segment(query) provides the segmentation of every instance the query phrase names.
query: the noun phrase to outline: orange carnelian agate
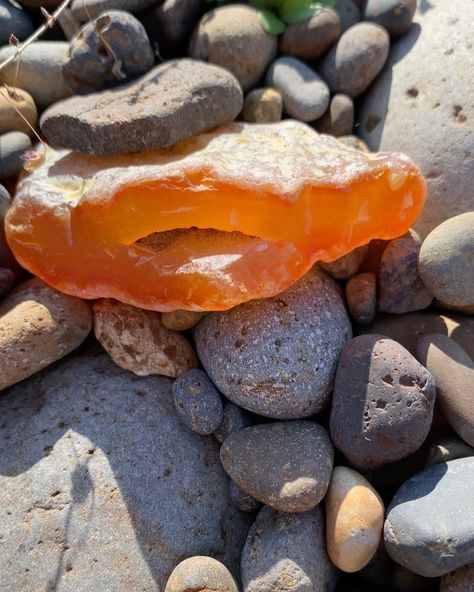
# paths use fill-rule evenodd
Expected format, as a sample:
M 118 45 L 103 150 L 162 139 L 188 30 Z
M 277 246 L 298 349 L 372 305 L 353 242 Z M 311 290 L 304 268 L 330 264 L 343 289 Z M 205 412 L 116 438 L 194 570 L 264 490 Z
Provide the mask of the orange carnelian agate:
M 369 154 L 353 150 L 299 122 L 288 121 L 270 125 L 231 124 L 183 143 L 172 149 L 103 159 L 49 150 L 46 162 L 22 180 L 6 221 L 7 238 L 14 253 L 23 266 L 61 291 L 85 298 L 110 297 L 144 308 L 162 311 L 179 310 L 222 310 L 252 299 L 272 296 L 287 288 L 318 260 L 331 261 L 374 238 L 391 239 L 404 233 L 419 215 L 425 198 L 425 183 L 419 170 L 403 155 Z

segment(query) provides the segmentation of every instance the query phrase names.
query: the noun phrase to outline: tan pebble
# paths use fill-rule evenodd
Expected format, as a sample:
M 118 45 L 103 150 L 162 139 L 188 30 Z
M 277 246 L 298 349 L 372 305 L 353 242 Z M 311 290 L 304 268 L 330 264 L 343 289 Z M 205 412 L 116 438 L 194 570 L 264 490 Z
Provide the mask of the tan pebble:
M 353 573 L 363 568 L 375 554 L 381 537 L 384 517 L 384 506 L 380 497 L 367 480 L 357 472 L 346 467 L 339 466 L 334 468 L 326 498 L 326 528 L 328 553 L 333 564 L 343 571 Z
M 0 95 L 0 134 L 12 131 L 21 131 L 31 136 L 33 132 L 25 121 L 16 110 L 18 110 L 26 119 L 32 128 L 36 127 L 38 116 L 36 106 L 32 97 L 26 91 L 16 88 L 7 87 L 3 86 Z
M 182 331 L 191 329 L 197 324 L 206 313 L 182 310 L 177 310 L 175 311 L 162 313 L 161 318 L 163 325 L 168 329 L 174 331 Z
M 336 260 L 329 263 L 321 262 L 320 266 L 325 270 L 333 277 L 337 279 L 347 279 L 357 272 L 367 252 L 368 247 L 365 245 L 355 249 L 344 256 Z
M 281 93 L 277 90 L 273 88 L 259 88 L 251 91 L 247 96 L 244 103 L 243 112 L 243 119 L 248 122 L 255 123 L 273 123 L 282 120 L 283 102 Z
M 166 329 L 163 325 L 159 313 L 141 309 L 110 299 L 100 299 L 93 305 L 94 319 L 94 329 L 96 337 L 118 366 L 131 371 L 140 376 L 156 374 L 172 377 L 176 377 L 190 369 L 198 366 L 197 356 L 188 341 L 181 334 Z
M 363 274 L 357 274 L 348 279 L 346 286 L 346 297 L 348 308 L 353 319 L 358 323 L 362 324 L 371 322 L 374 319 L 376 311 L 376 274 L 368 273 Z
M 0 390 L 18 382 L 44 368 L 72 351 L 82 343 L 90 331 L 92 323 L 92 318 L 89 306 L 80 299 L 63 294 L 51 288 L 38 279 L 34 279 L 21 284 L 3 300 L 0 306 Z
M 219 561 L 210 557 L 204 556 L 194 556 L 186 559 L 176 566 L 169 578 L 164 592 L 239 592 L 234 579 L 228 569 Z

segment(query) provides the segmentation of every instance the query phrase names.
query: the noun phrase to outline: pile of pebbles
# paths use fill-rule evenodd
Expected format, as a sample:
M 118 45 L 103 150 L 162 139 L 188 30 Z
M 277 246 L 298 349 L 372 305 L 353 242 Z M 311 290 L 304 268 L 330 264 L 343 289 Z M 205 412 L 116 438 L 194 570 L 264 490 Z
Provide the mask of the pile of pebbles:
M 425 28 L 413 23 L 416 0 L 336 0 L 334 7 L 286 28 L 278 38 L 262 29 L 258 11 L 243 2 L 212 8 L 202 0 L 74 0 L 45 40 L 32 43 L 22 54 L 18 71 L 14 62 L 0 71 L 0 204 L 0 503 L 5 528 L 0 537 L 0 569 L 4 589 L 13 592 L 47 589 L 245 592 L 423 592 L 465 592 L 474 588 L 474 204 L 464 190 L 474 169 L 467 130 L 473 114 L 460 98 L 452 105 L 429 105 L 422 71 L 416 87 L 410 78 L 417 45 L 437 51 L 441 38 L 430 34 L 446 14 L 443 60 L 449 58 L 450 26 L 463 36 L 462 16 L 472 8 L 423 2 L 418 17 Z M 23 165 L 22 156 L 36 142 L 31 127 L 51 144 L 99 157 L 168 146 L 236 118 L 266 124 L 286 117 L 301 120 L 360 149 L 391 147 L 383 135 L 409 138 L 401 148 L 423 166 L 430 194 L 420 225 L 395 240 L 375 240 L 332 263 L 318 265 L 286 291 L 273 298 L 246 303 L 224 312 L 151 312 L 105 298 L 91 303 L 57 292 L 18 266 L 6 242 L 2 224 Z M 40 2 L 0 0 L 0 64 L 15 51 L 7 44 L 10 33 L 24 40 L 41 21 Z M 448 124 L 421 130 L 419 150 L 405 133 L 406 120 L 422 104 L 417 121 L 422 127 L 424 111 L 442 110 Z M 453 137 L 465 158 L 455 164 L 436 155 Z M 393 77 L 393 89 L 408 83 L 396 112 L 385 110 Z M 469 86 L 464 77 L 445 72 L 461 97 Z

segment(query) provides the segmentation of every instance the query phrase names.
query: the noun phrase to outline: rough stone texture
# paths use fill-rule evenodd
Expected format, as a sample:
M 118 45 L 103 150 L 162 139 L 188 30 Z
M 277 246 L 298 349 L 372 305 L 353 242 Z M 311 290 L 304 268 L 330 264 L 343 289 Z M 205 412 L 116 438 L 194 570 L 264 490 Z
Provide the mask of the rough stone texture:
M 158 374 L 170 377 L 176 377 L 193 368 L 197 368 L 198 362 L 194 350 L 188 341 L 179 333 L 170 331 L 162 325 L 159 313 L 141 309 L 110 299 L 100 299 L 93 304 L 95 336 L 112 358 L 116 364 L 141 376 L 152 374 Z
M 355 249 L 344 256 L 332 262 L 328 263 L 321 262 L 320 266 L 332 276 L 337 279 L 347 279 L 358 272 L 359 267 L 367 252 L 367 246 L 363 246 Z
M 426 466 L 430 466 L 430 465 L 466 457 L 474 456 L 474 448 L 468 445 L 460 439 L 453 437 L 449 438 L 444 438 L 431 444 L 426 462 Z
M 349 311 L 352 317 L 357 323 L 364 324 L 372 322 L 375 316 L 376 310 L 376 294 L 377 290 L 376 283 L 376 276 L 371 273 L 364 273 L 352 276 L 348 281 L 345 288 L 346 292 L 346 298 Z
M 279 45 L 279 49 L 280 53 L 294 56 L 301 59 L 316 59 L 323 55 L 339 37 L 341 33 L 341 25 L 338 13 L 334 10 L 330 8 L 318 11 L 312 18 L 288 25 L 280 38 Z
M 182 310 L 177 310 L 175 311 L 162 313 L 161 316 L 162 324 L 168 329 L 175 331 L 182 331 L 191 329 L 200 321 L 204 313 Z
M 419 272 L 423 281 L 430 291 L 444 304 L 470 312 L 474 312 L 474 211 L 448 219 L 431 231 L 422 244 L 419 256 Z
M 169 147 L 196 134 L 209 130 L 216 126 L 233 120 L 242 108 L 243 96 L 236 79 L 228 72 L 219 67 L 192 60 L 184 59 L 166 62 L 154 68 L 145 76 L 119 88 L 82 97 L 73 97 L 57 104 L 44 113 L 40 122 L 42 130 L 50 143 L 98 156 L 102 156 L 148 149 Z
M 110 10 L 100 14 L 97 18 L 85 25 L 78 34 L 71 41 L 68 61 L 63 68 L 64 75 L 67 83 L 75 94 L 85 94 L 116 86 L 146 73 L 154 65 L 154 54 L 144 27 L 134 16 L 127 12 L 116 10 Z
M 332 97 L 328 111 L 318 120 L 317 128 L 320 133 L 325 133 L 333 135 L 337 137 L 349 135 L 352 133 L 354 124 L 354 105 L 352 100 L 349 96 L 342 94 L 337 94 Z
M 0 82 L 14 87 L 15 79 L 17 85 L 32 96 L 38 109 L 42 110 L 54 103 L 70 96 L 71 92 L 65 81 L 62 69 L 68 58 L 69 43 L 57 41 L 35 41 L 22 52 L 20 66 L 17 77 L 16 61 L 14 60 L 0 71 Z M 17 48 L 10 46 L 0 48 L 0 63 L 13 55 Z
M 13 388 L 0 401 L 2 452 L 0 462 L 0 510 L 3 534 L 0 562 L 3 589 L 9 592 L 36 592 L 40 590 L 126 592 L 133 590 L 162 592 L 168 577 L 179 561 L 191 555 L 212 555 L 237 573 L 240 551 L 247 532 L 247 518 L 233 509 L 227 494 L 228 480 L 220 465 L 217 445 L 213 439 L 196 435 L 180 424 L 174 411 L 170 380 L 157 377 L 139 378 L 118 368 L 97 346 L 96 350 L 75 356 Z
M 467 443 L 474 447 L 474 362 L 461 346 L 447 336 L 436 334 L 429 334 L 420 337 L 417 350 L 417 359 L 428 369 L 435 379 L 437 390 L 437 399 L 441 406 L 444 415 L 457 434 Z
M 325 498 L 326 512 L 326 530 L 328 554 L 334 565 L 343 571 L 351 573 L 358 571 L 366 565 L 374 555 L 380 542 L 384 520 L 384 505 L 379 495 L 366 479 L 354 470 L 341 466 L 336 466 L 333 471 L 328 491 Z
M 336 45 L 323 58 L 319 71 L 328 84 L 332 92 L 342 92 L 352 97 L 356 97 L 363 93 L 381 71 L 388 57 L 390 43 L 388 34 L 383 28 L 372 23 L 359 23 L 347 30 L 341 37 Z
M 21 132 L 13 131 L 0 135 L 0 180 L 4 180 L 21 172 L 24 162 L 22 158 L 27 150 L 31 147 L 31 141 L 27 134 Z
M 334 588 L 334 573 L 326 551 L 323 510 L 319 506 L 311 511 L 297 514 L 279 513 L 265 507 L 261 510 L 249 532 L 242 554 L 241 564 L 242 592 L 316 592 L 331 592 Z
M 330 421 L 331 436 L 334 444 L 348 459 L 356 467 L 363 470 L 372 470 L 405 457 L 417 450 L 425 439 L 429 431 L 433 414 L 435 395 L 435 383 L 430 373 L 404 348 L 399 343 L 380 335 L 363 335 L 355 338 L 346 345 L 340 357 L 335 383 Z
M 281 419 L 291 419 L 313 415 L 322 409 L 328 401 L 332 387 L 338 358 L 345 342 L 351 337 L 351 326 L 337 284 L 324 271 L 314 268 L 287 290 L 275 297 L 246 303 L 221 313 L 210 313 L 194 328 L 194 333 L 198 356 L 211 379 L 225 396 L 246 409 L 265 416 Z
M 383 252 L 378 279 L 379 283 L 379 307 L 381 311 L 391 313 L 400 314 L 422 310 L 431 304 L 433 297 L 426 288 L 418 272 L 418 258 L 421 244 L 410 237 L 403 237 L 391 241 Z
M 234 404 L 229 401 L 225 401 L 223 411 L 223 421 L 217 430 L 215 430 L 214 435 L 219 442 L 221 443 L 233 433 L 249 426 L 251 423 L 250 419 L 245 411 L 240 407 Z
M 71 11 L 74 17 L 81 22 L 86 22 L 90 19 L 96 17 L 103 12 L 109 10 L 123 10 L 132 13 L 139 12 L 148 8 L 154 4 L 154 0 L 73 0 L 71 7 Z
M 400 36 L 406 33 L 411 27 L 417 4 L 417 0 L 367 0 L 363 12 L 363 16 L 364 20 L 371 21 L 383 26 L 392 36 Z
M 212 434 L 221 424 L 223 420 L 223 407 L 220 395 L 217 390 L 204 372 L 198 369 L 194 369 L 186 372 L 177 378 L 173 385 L 173 395 L 176 411 L 181 421 L 191 429 L 199 434 L 206 435 Z
M 195 556 L 186 559 L 176 566 L 171 575 L 166 585 L 165 592 L 239 592 L 235 581 L 228 569 L 220 562 L 210 557 L 202 556 Z
M 442 577 L 439 592 L 472 592 L 474 580 L 474 563 L 461 567 Z
M 285 56 L 277 58 L 271 65 L 266 76 L 267 85 L 274 87 L 280 92 L 283 98 L 284 109 L 289 116 L 300 121 L 309 122 L 317 119 L 323 115 L 329 104 L 330 96 L 328 87 L 318 74 L 303 62 L 296 58 Z
M 0 0 L 0 45 L 7 45 L 12 34 L 19 40 L 22 41 L 28 37 L 34 30 L 33 22 L 27 13 L 16 5 L 7 0 Z
M 257 84 L 277 50 L 277 37 L 268 33 L 261 27 L 259 12 L 250 6 L 233 5 L 221 7 L 206 13 L 201 20 L 196 28 L 191 42 L 189 55 L 196 59 L 207 61 L 222 66 L 234 74 L 245 92 Z
M 231 479 L 229 482 L 229 496 L 231 500 L 235 507 L 241 511 L 246 512 L 255 512 L 261 508 L 262 504 L 252 496 L 244 491 Z
M 437 577 L 474 561 L 474 513 L 471 511 L 474 503 L 474 456 L 434 465 L 419 473 L 402 485 L 389 506 L 384 528 L 385 546 L 393 559 L 411 571 L 427 577 Z
M 282 120 L 283 100 L 281 93 L 275 89 L 271 88 L 253 89 L 247 96 L 245 100 L 242 114 L 244 121 L 255 123 L 273 123 Z
M 36 127 L 37 120 L 37 110 L 33 98 L 25 91 L 19 88 L 11 89 L 12 88 L 2 89 L 3 94 L 0 94 L 0 134 L 11 131 L 19 131 L 31 135 L 32 133 L 31 129 L 20 115 L 18 111 L 24 116 L 32 128 Z
M 88 335 L 92 325 L 90 309 L 84 301 L 58 292 L 37 279 L 33 279 L 21 284 L 0 303 L 0 389 L 3 389 L 35 373 L 69 353 L 79 346 Z
M 0 297 L 2 297 L 10 291 L 13 286 L 15 282 L 15 276 L 14 272 L 9 269 L 0 267 Z
M 423 171 L 428 184 L 427 203 L 415 227 L 422 238 L 445 219 L 474 209 L 474 198 L 472 190 L 474 183 L 474 96 L 472 92 L 472 23 L 474 16 L 474 4 L 458 0 L 447 2 L 440 0 L 430 0 L 428 10 L 424 10 L 421 2 L 413 26 L 408 34 L 394 44 L 385 70 L 370 90 L 361 105 L 359 133 L 372 150 L 400 151 L 410 156 Z
M 361 20 L 361 12 L 357 3 L 352 0 L 336 0 L 333 8 L 338 14 L 340 19 L 341 29 L 342 33 L 357 23 Z
M 316 423 L 308 421 L 297 421 L 255 425 L 234 433 L 225 440 L 221 448 L 220 455 L 224 469 L 239 487 L 266 505 L 282 512 L 303 512 L 311 509 L 321 501 L 327 490 L 333 466 L 333 448 L 325 429 Z

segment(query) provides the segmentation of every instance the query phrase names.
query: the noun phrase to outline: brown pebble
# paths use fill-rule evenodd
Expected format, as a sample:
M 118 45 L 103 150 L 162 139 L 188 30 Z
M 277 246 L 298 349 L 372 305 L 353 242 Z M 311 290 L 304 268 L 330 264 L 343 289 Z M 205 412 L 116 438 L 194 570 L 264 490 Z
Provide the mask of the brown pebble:
M 162 313 L 161 318 L 164 327 L 173 331 L 184 331 L 193 328 L 201 319 L 206 313 L 182 310 L 177 310 L 175 311 Z
M 367 246 L 364 245 L 355 249 L 344 256 L 336 260 L 329 263 L 321 262 L 320 266 L 332 276 L 336 279 L 347 279 L 353 275 L 358 271 L 359 267 L 367 252 Z
M 283 99 L 281 94 L 278 90 L 271 88 L 262 88 L 251 91 L 247 96 L 244 103 L 243 112 L 243 117 L 244 121 L 252 123 L 271 123 L 278 122 L 282 119 L 283 103 Z
M 363 324 L 372 322 L 375 316 L 376 308 L 376 276 L 371 273 L 364 273 L 352 276 L 348 281 L 346 285 L 346 297 L 349 311 L 353 319 L 358 323 Z
M 10 291 L 13 286 L 15 282 L 15 276 L 14 272 L 9 269 L 5 268 L 0 268 L 0 298 L 6 294 Z

